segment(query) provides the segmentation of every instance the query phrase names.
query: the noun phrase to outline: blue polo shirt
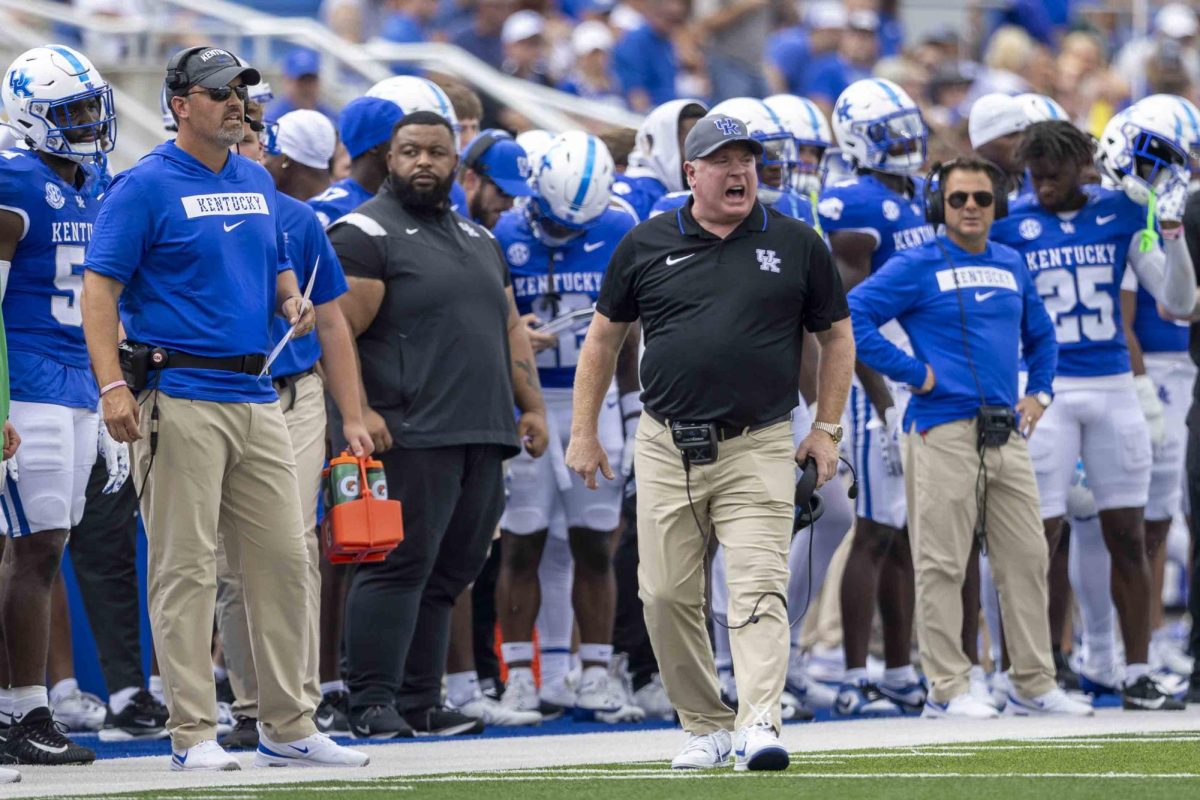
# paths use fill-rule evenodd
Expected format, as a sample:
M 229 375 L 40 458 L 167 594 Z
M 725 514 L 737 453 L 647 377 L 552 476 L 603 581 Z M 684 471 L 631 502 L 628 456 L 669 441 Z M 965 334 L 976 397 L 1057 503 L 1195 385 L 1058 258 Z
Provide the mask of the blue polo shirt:
M 278 272 L 289 269 L 275 185 L 264 167 L 232 153 L 217 174 L 171 142 L 160 145 L 131 168 L 115 178 L 100 209 L 83 268 L 119 281 L 125 286 L 119 306 L 128 339 L 204 357 L 225 357 L 270 352 Z M 215 370 L 167 369 L 157 374 L 157 387 L 175 397 L 205 401 L 267 403 L 277 398 L 269 378 Z
M 654 106 L 676 99 L 677 57 L 671 40 L 658 34 L 647 24 L 625 34 L 613 49 L 613 66 L 627 97 L 630 90 L 641 89 L 648 93 Z
M 348 290 L 342 267 L 316 214 L 309 205 L 280 192 L 278 196 L 279 213 L 284 231 L 286 254 L 296 273 L 301 292 L 306 289 L 316 265 L 316 277 L 310 297 L 312 304 L 319 305 L 333 301 Z M 271 378 L 276 379 L 304 372 L 312 368 L 321 356 L 321 350 L 316 330 L 304 336 L 292 339 L 271 366 Z M 274 316 L 272 323 L 272 342 L 279 342 L 291 326 L 280 317 Z

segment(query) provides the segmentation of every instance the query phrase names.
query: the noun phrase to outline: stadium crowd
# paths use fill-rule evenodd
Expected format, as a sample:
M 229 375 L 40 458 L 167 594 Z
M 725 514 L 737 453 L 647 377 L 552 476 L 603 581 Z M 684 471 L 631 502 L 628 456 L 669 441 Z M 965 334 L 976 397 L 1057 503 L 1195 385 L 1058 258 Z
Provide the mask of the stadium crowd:
M 68 735 L 97 730 L 102 741 L 171 738 L 173 770 L 239 769 L 229 750 L 254 749 L 258 766 L 363 766 L 368 756 L 331 739 L 476 734 L 488 726 L 529 726 L 562 716 L 617 724 L 678 717 L 689 737 L 672 766 L 786 768 L 778 726 L 828 708 L 835 717 L 1089 715 L 1097 695 L 1117 695 L 1125 709 L 1173 711 L 1200 700 L 1200 629 L 1169 624 L 1162 604 L 1169 551 L 1185 575 L 1198 567 L 1181 524 L 1200 495 L 1199 316 L 1200 198 L 1192 175 L 1200 157 L 1200 17 L 1184 2 L 1156 6 L 1150 30 L 1134 31 L 1115 4 L 1011 2 L 978 18 L 973 38 L 948 29 L 906 37 L 895 2 L 407 0 L 325 0 L 318 14 L 343 40 L 450 41 L 502 72 L 645 115 L 640 129 L 547 131 L 446 76 L 399 71 L 335 109 L 315 52 L 285 53 L 278 88 L 236 53 L 194 41 L 169 55 L 160 96 L 167 142 L 115 177 L 107 168 L 122 113 L 86 49 L 47 43 L 14 60 L 0 88 L 13 142 L 0 159 L 0 240 L 6 375 L 0 583 L 0 760 L 10 764 L 89 764 L 96 755 Z M 378 467 L 403 510 L 404 539 L 379 562 L 331 563 L 332 460 L 344 451 Z M 61 555 L 68 549 L 97 644 L 108 699 L 81 690 L 73 668 Z M 142 674 L 136 562 L 140 520 L 147 540 L 154 674 Z M 761 287 L 777 274 L 799 293 L 794 307 Z M 786 306 L 783 338 L 761 340 L 777 307 Z M 78 12 L 123 14 L 121 4 L 78 1 Z

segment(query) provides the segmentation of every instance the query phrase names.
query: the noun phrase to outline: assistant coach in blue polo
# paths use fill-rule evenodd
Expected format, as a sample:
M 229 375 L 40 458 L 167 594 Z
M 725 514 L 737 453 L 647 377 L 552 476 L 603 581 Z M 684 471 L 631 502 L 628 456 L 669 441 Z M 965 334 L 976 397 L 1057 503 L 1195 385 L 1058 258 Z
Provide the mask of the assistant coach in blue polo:
M 362 766 L 367 755 L 338 746 L 314 727 L 315 701 L 303 692 L 307 656 L 306 583 L 308 559 L 292 445 L 274 387 L 264 369 L 272 341 L 271 320 L 278 313 L 302 335 L 313 328 L 314 310 L 302 296 L 285 253 L 275 186 L 265 168 L 228 150 L 242 140 L 247 86 L 260 82 L 259 73 L 220 48 L 193 47 L 178 53 L 167 66 L 166 87 L 179 134 L 115 178 L 101 209 L 84 266 L 83 326 L 102 398 L 104 422 L 118 441 L 130 442 L 149 546 L 148 593 L 152 627 L 163 679 L 174 770 L 231 770 L 240 765 L 215 742 L 217 712 L 210 653 L 216 591 L 216 552 L 220 522 L 227 559 L 240 566 L 259 690 L 261 735 L 255 765 Z M 128 334 L 124 366 L 116 348 L 119 320 Z

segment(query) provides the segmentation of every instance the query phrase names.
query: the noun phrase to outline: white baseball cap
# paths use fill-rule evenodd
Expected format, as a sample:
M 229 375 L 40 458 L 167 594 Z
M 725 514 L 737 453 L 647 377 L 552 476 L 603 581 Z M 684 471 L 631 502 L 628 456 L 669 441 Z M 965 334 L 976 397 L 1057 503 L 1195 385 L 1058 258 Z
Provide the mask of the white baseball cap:
M 1196 12 L 1186 4 L 1178 2 L 1174 2 L 1163 6 L 1155 16 L 1154 26 L 1157 31 L 1173 38 L 1186 38 L 1196 35 L 1200 26 L 1198 22 Z
M 533 37 L 542 35 L 544 31 L 545 19 L 541 14 L 531 10 L 522 10 L 510 15 L 504 22 L 501 33 L 501 40 L 503 44 L 510 44 L 526 40 Z
M 1000 93 L 991 93 L 980 96 L 972 105 L 969 113 L 968 126 L 969 136 L 972 148 L 976 148 L 1008 134 L 1024 130 L 1030 122 L 1020 103 L 1014 97 Z
M 809 5 L 803 16 L 804 21 L 810 29 L 817 30 L 843 29 L 847 27 L 849 22 L 849 15 L 843 3 L 830 0 L 822 0 Z
M 572 35 L 572 46 L 576 56 L 584 56 L 596 50 L 611 51 L 614 45 L 614 38 L 608 26 L 598 21 L 590 20 L 581 23 L 576 27 Z
M 314 110 L 298 109 L 283 115 L 277 122 L 276 147 L 284 155 L 296 162 L 315 169 L 327 169 L 336 149 L 337 135 L 333 123 L 324 115 Z

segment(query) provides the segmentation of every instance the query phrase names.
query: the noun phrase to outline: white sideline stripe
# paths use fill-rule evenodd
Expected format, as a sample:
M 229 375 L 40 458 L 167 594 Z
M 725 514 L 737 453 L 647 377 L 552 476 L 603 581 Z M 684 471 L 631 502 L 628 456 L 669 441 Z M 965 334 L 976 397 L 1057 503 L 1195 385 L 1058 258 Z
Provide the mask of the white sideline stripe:
M 989 773 L 982 774 L 970 773 L 802 773 L 780 772 L 763 774 L 756 777 L 769 777 L 776 780 L 841 779 L 867 780 L 872 779 L 897 779 L 912 778 L 923 779 L 946 778 L 1004 779 L 1053 778 L 1082 779 L 1086 778 L 1107 779 L 1200 779 L 1200 773 Z M 487 776 L 469 775 L 421 777 L 405 780 L 403 784 L 450 783 L 561 781 L 595 781 L 597 776 L 546 775 L 532 776 L 499 775 Z M 605 774 L 604 780 L 676 780 L 743 779 L 744 773 L 728 770 L 716 770 L 710 771 L 692 770 L 664 771 L 653 773 L 629 775 L 622 772 Z

